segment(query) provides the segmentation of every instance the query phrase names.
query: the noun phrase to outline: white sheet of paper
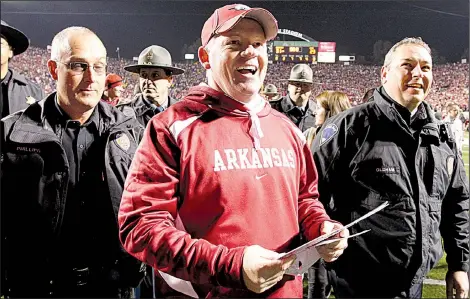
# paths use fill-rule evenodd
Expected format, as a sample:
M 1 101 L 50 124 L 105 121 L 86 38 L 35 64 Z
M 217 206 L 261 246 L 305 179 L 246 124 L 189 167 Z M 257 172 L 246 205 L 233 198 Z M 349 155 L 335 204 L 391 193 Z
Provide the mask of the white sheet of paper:
M 181 293 L 193 298 L 197 298 L 199 297 L 192 286 L 192 284 L 188 281 L 177 278 L 166 273 L 161 271 L 158 271 L 167 284 L 173 289 Z
M 307 272 L 309 267 L 311 267 L 320 257 L 317 250 L 316 251 L 316 246 L 324 245 L 330 243 L 338 241 L 343 238 L 331 238 L 339 233 L 343 230 L 348 228 L 357 223 L 365 219 L 383 209 L 390 203 L 387 201 L 381 205 L 373 210 L 357 219 L 345 226 L 339 229 L 335 230 L 328 234 L 323 235 L 294 249 L 289 252 L 281 254 L 279 259 L 285 258 L 296 254 L 296 259 L 294 263 L 286 270 L 286 274 L 295 275 L 299 275 Z M 370 230 L 366 230 L 350 236 L 348 238 L 354 237 L 360 235 L 369 231 Z
M 287 269 L 285 273 L 291 275 L 300 275 L 307 272 L 308 268 L 310 268 L 316 261 L 320 259 L 320 255 L 316 249 L 319 246 L 324 245 L 338 241 L 344 239 L 355 237 L 368 232 L 371 229 L 369 229 L 349 236 L 345 238 L 336 238 L 328 239 L 314 245 L 309 246 L 299 250 L 292 251 L 288 253 L 282 255 L 282 257 L 290 256 L 295 253 L 296 259 L 294 263 Z

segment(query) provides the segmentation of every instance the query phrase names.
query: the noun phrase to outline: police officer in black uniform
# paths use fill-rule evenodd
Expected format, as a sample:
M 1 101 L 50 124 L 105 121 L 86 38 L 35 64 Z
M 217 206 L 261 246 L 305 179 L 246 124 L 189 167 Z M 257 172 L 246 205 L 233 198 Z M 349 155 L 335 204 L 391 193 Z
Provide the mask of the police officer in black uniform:
M 457 298 L 468 298 L 468 279 L 467 275 L 469 258 L 468 230 L 469 222 L 469 188 L 462 158 L 457 151 L 455 141 L 448 127 L 435 119 L 433 111 L 424 100 L 430 91 L 433 80 L 431 50 L 420 38 L 406 38 L 393 46 L 386 56 L 381 72 L 382 86 L 374 91 L 372 100 L 348 110 L 327 120 L 313 142 L 312 149 L 318 172 L 320 199 L 329 210 L 329 216 L 346 224 L 386 202 L 390 203 L 385 209 L 351 227 L 351 234 L 366 230 L 370 231 L 349 241 L 348 248 L 340 258 L 331 264 L 330 279 L 335 291 L 336 298 L 398 298 L 421 298 L 423 281 L 430 269 L 435 266 L 443 254 L 441 236 L 447 256 L 448 270 L 446 278 L 448 299 L 455 292 Z
M 12 57 L 20 54 L 27 50 L 29 46 L 29 40 L 24 33 L 1 20 L 1 49 L 0 53 L 1 59 L 1 78 L 2 86 L 0 104 L 0 114 L 2 118 L 12 113 L 26 108 L 31 104 L 41 99 L 45 96 L 43 91 L 38 85 L 9 67 L 9 62 Z
M 155 115 L 164 110 L 171 105 L 177 102 L 177 99 L 169 97 L 169 89 L 173 82 L 173 76 L 183 74 L 184 70 L 172 65 L 172 59 L 170 53 L 164 48 L 156 45 L 152 45 L 143 50 L 139 56 L 137 64 L 124 67 L 124 69 L 130 72 L 140 74 L 139 83 L 141 92 L 135 95 L 133 99 L 127 102 L 119 103 L 116 107 L 126 115 L 135 117 L 145 127 L 150 119 Z
M 135 118 L 145 127 L 152 117 L 163 111 L 171 105 L 177 102 L 177 100 L 169 96 L 169 89 L 173 82 L 173 76 L 183 74 L 184 70 L 172 65 L 172 59 L 170 53 L 163 47 L 157 45 L 153 45 L 146 48 L 140 53 L 137 64 L 124 67 L 126 71 L 139 74 L 139 82 L 140 92 L 137 93 L 132 100 L 118 104 L 116 108 L 122 111 L 125 115 L 130 116 Z M 147 266 L 147 275 L 138 290 L 140 298 L 154 298 L 157 296 L 156 292 L 154 275 L 156 275 L 155 271 L 149 266 Z
M 312 93 L 313 81 L 313 70 L 306 64 L 296 64 L 291 70 L 289 79 L 288 80 L 288 94 L 275 101 L 270 101 L 271 106 L 278 111 L 286 115 L 290 120 L 294 122 L 299 129 L 303 132 L 310 128 L 315 126 L 315 117 L 313 111 L 315 111 L 315 103 L 309 99 Z
M 48 62 L 49 73 L 57 83 L 57 91 L 22 111 L 13 114 L 1 120 L 1 169 L 2 287 L 5 297 L 26 297 L 130 298 L 145 274 L 145 265 L 126 253 L 119 240 L 117 218 L 125 177 L 144 128 L 134 119 L 126 116 L 113 107 L 100 101 L 106 76 L 106 49 L 98 37 L 86 27 L 70 27 L 57 34 L 52 42 L 51 58 Z

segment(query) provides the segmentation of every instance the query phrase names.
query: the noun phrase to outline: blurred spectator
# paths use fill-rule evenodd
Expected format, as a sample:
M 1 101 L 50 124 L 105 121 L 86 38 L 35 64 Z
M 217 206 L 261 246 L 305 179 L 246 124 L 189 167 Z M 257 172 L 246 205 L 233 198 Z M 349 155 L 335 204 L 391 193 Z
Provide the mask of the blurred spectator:
M 446 107 L 447 113 L 447 117 L 443 120 L 451 124 L 451 129 L 455 139 L 457 145 L 457 149 L 461 152 L 462 152 L 462 145 L 464 138 L 463 130 L 464 126 L 459 116 L 460 112 L 460 110 L 457 104 L 453 103 L 448 103 Z
M 105 90 L 104 92 L 101 100 L 116 107 L 117 103 L 121 100 L 121 94 L 124 89 L 123 88 L 122 78 L 118 75 L 113 73 L 111 73 L 107 75 L 105 83 Z

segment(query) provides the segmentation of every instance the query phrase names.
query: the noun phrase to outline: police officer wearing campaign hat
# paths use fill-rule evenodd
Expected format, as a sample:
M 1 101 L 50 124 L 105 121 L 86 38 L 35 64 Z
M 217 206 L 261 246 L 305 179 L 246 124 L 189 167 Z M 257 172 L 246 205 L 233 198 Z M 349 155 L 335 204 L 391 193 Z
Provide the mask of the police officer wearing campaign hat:
M 26 51 L 29 46 L 29 40 L 24 33 L 1 20 L 1 75 L 2 89 L 0 103 L 0 115 L 3 117 L 15 112 L 26 108 L 31 104 L 41 99 L 45 96 L 43 91 L 38 85 L 33 82 L 9 67 L 9 62 L 13 57 Z
M 279 99 L 279 94 L 277 88 L 274 84 L 267 84 L 264 89 L 261 93 L 267 101 L 275 101 Z
M 288 94 L 280 99 L 279 100 L 270 102 L 271 106 L 278 111 L 284 114 L 292 121 L 293 121 L 300 130 L 304 131 L 315 125 L 314 106 L 314 102 L 309 99 L 312 92 L 313 82 L 313 70 L 306 64 L 296 64 L 291 70 L 289 79 L 288 80 Z
M 146 48 L 140 53 L 137 64 L 130 65 L 123 68 L 127 71 L 139 74 L 139 84 L 141 91 L 130 101 L 118 104 L 117 108 L 127 115 L 135 117 L 141 124 L 145 126 L 153 116 L 164 110 L 169 106 L 177 102 L 177 100 L 169 96 L 169 89 L 173 82 L 173 76 L 183 74 L 184 70 L 172 65 L 172 59 L 170 53 L 163 47 L 157 45 L 153 45 Z

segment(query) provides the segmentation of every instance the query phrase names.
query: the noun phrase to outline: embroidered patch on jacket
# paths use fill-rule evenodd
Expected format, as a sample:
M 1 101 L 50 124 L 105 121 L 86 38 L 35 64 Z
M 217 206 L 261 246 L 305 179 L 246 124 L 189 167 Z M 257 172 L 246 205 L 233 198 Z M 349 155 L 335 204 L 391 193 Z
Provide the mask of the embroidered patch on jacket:
M 126 134 L 122 133 L 120 134 L 119 134 L 117 139 L 115 139 L 116 144 L 123 150 L 126 151 L 128 151 L 130 147 L 130 140 L 128 136 Z
M 399 174 L 400 171 L 399 167 L 395 166 L 383 166 L 381 167 L 377 167 L 375 171 L 378 173 L 387 174 Z
M 451 176 L 453 172 L 454 168 L 454 160 L 455 160 L 453 156 L 449 156 L 447 159 L 447 172 L 449 176 Z
M 338 129 L 336 125 L 334 124 L 328 124 L 322 131 L 320 143 L 320 146 L 331 140 L 338 132 Z
M 17 146 L 16 149 L 16 151 L 24 153 L 41 153 L 41 150 L 38 148 L 29 147 L 25 146 Z
M 30 105 L 36 102 L 35 98 L 31 96 L 27 96 L 26 98 L 26 102 L 29 106 Z

